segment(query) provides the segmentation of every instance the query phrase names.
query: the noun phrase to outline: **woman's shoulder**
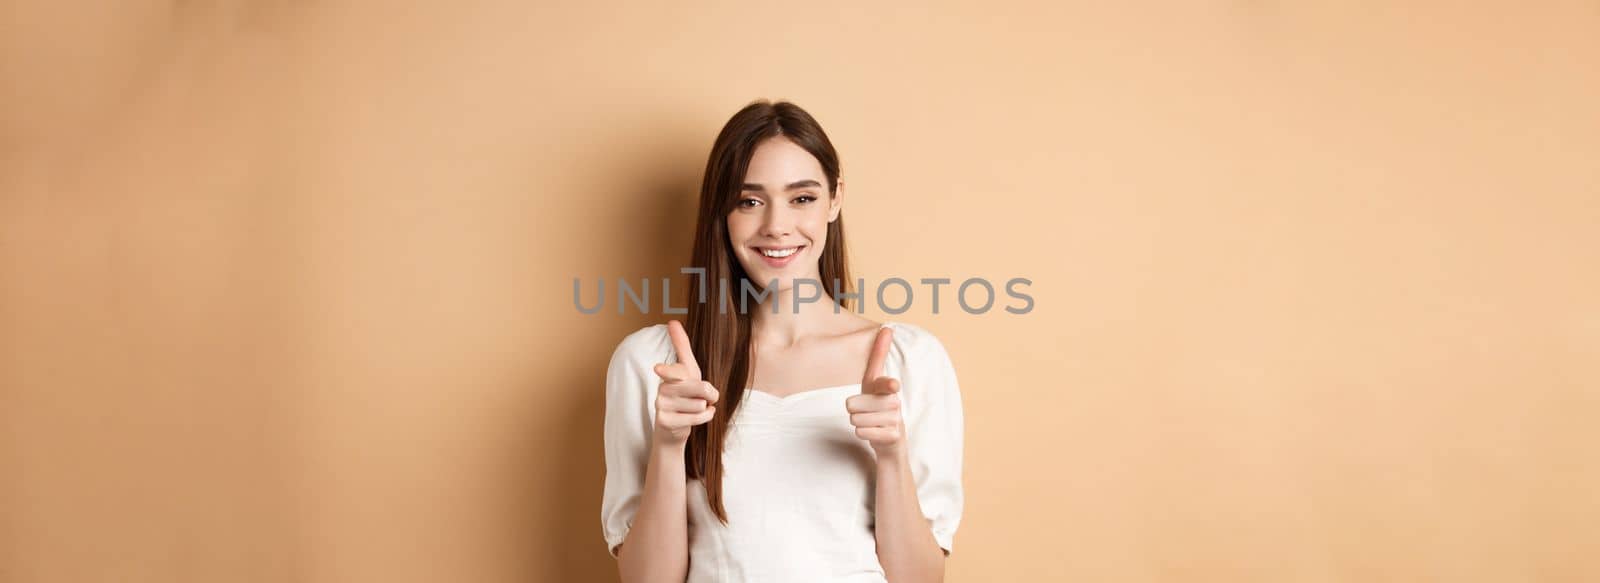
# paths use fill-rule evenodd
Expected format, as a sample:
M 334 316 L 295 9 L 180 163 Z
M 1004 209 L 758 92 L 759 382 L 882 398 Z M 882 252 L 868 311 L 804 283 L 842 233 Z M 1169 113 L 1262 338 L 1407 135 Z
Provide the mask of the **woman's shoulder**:
M 618 344 L 614 352 L 613 359 L 640 362 L 665 362 L 673 358 L 674 352 L 667 325 L 663 324 L 655 324 L 643 327 L 626 335 Z
M 908 411 L 926 410 L 933 403 L 959 403 L 959 390 L 955 365 L 939 338 L 931 331 L 921 326 L 906 323 L 888 322 L 883 325 L 892 328 L 894 333 L 888 368 L 903 381 L 903 399 Z
M 926 328 L 913 324 L 902 322 L 889 321 L 882 325 L 891 328 L 894 332 L 892 344 L 909 363 L 925 362 L 929 359 L 941 359 L 948 360 L 948 355 L 943 344 L 935 334 Z

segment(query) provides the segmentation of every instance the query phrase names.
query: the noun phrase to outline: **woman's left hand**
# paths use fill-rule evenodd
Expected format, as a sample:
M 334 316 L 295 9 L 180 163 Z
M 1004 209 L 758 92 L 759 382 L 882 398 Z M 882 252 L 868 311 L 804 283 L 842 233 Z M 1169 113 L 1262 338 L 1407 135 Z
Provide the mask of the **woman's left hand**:
M 887 456 L 898 456 L 904 449 L 905 435 L 899 392 L 900 387 L 898 379 L 883 376 L 882 371 L 893 336 L 893 330 L 887 326 L 880 329 L 873 345 L 862 384 L 862 393 L 846 399 L 846 407 L 857 436 L 868 441 L 880 461 Z

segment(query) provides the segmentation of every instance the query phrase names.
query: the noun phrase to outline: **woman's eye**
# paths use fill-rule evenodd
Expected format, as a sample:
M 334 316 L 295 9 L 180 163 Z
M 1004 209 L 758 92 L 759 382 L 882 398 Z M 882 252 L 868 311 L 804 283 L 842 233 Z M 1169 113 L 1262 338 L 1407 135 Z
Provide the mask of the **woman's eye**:
M 803 204 L 809 203 L 815 201 L 816 197 L 809 195 L 803 195 L 797 198 L 793 201 Z
M 737 206 L 741 208 L 751 208 L 755 206 L 761 204 L 759 200 L 752 198 L 746 198 L 738 201 Z

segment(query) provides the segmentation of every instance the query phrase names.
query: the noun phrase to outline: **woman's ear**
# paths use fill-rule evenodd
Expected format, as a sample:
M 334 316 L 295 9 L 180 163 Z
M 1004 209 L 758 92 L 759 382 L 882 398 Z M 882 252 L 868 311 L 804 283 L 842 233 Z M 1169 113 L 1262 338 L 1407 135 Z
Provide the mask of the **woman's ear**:
M 837 219 L 842 209 L 845 181 L 841 178 L 836 181 L 835 191 L 830 198 L 829 218 L 827 222 L 832 223 Z

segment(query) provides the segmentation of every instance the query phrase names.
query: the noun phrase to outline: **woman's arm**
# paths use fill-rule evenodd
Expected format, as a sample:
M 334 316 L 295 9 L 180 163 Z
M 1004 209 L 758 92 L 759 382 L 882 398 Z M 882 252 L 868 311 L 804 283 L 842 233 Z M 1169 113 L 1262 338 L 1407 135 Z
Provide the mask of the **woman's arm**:
M 901 452 L 878 456 L 875 499 L 876 509 L 875 535 L 879 560 L 890 583 L 929 583 L 943 581 L 945 555 L 933 535 L 929 522 L 922 513 L 908 457 Z
M 657 392 L 655 419 L 649 442 L 649 453 L 639 505 L 624 541 L 617 549 L 620 575 L 624 583 L 682 582 L 686 579 L 689 561 L 685 449 L 693 426 L 706 423 L 714 417 L 718 393 L 710 384 L 701 380 L 701 372 L 691 350 L 689 339 L 680 323 L 672 320 L 668 325 L 668 332 L 678 363 L 670 365 L 656 364 L 653 371 L 662 379 Z
M 653 440 L 639 507 L 625 541 L 617 548 L 620 574 L 623 583 L 644 583 L 658 581 L 680 583 L 686 579 L 688 564 L 686 500 L 686 471 L 684 459 L 685 443 L 670 444 Z
M 891 583 L 942 582 L 946 560 L 960 516 L 962 501 L 961 473 L 963 417 L 955 371 L 941 343 L 925 330 L 904 324 L 892 327 L 904 331 L 903 336 L 887 326 L 881 330 L 869 357 L 862 393 L 845 401 L 858 437 L 868 440 L 876 456 L 875 536 L 879 561 Z M 898 347 L 903 361 L 901 372 L 913 393 L 909 406 L 902 414 L 899 379 L 882 375 L 891 344 Z
M 883 327 L 879 331 L 868 360 L 861 393 L 845 401 L 858 437 L 868 440 L 877 460 L 875 495 L 875 537 L 879 561 L 890 583 L 926 583 L 943 581 L 945 554 L 933 534 L 931 523 L 924 517 L 911 467 L 911 458 L 901 406 L 899 380 L 882 374 L 894 336 L 893 328 Z

